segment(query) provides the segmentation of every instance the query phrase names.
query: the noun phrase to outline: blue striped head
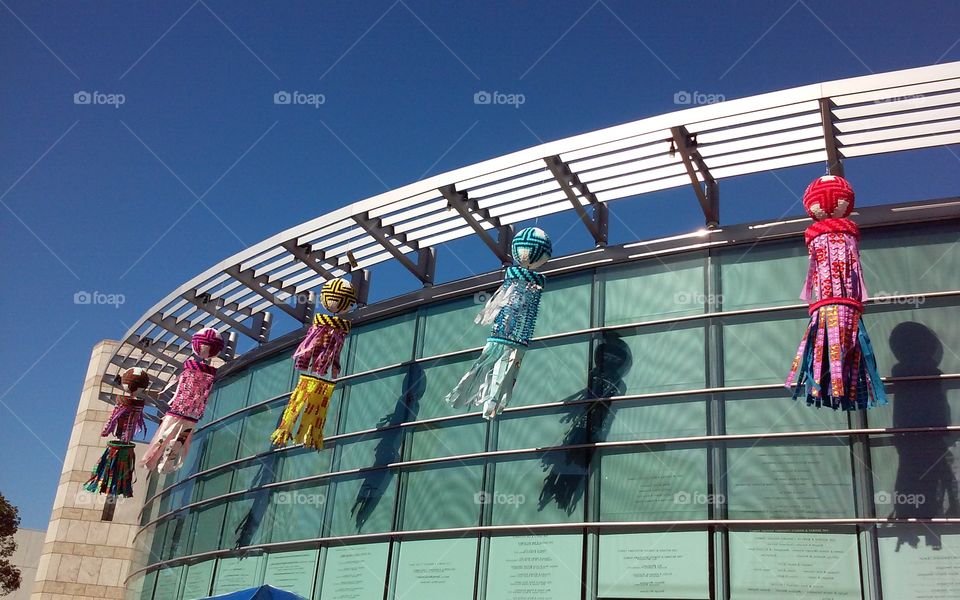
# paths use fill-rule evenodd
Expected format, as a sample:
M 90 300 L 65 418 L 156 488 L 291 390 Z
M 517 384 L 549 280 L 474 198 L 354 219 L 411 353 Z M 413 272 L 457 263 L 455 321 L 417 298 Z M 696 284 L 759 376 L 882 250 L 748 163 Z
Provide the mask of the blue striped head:
M 546 263 L 552 257 L 552 246 L 549 236 L 541 229 L 533 227 L 524 229 L 517 233 L 512 242 L 512 253 L 514 258 L 520 266 L 530 269 L 534 269 Z

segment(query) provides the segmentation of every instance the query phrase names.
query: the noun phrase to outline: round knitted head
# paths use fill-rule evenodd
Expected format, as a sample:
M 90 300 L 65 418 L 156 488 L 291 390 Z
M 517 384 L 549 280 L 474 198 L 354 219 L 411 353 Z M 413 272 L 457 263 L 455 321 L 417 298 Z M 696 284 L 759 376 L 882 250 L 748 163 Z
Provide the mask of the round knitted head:
M 815 180 L 809 185 L 804 194 L 803 201 L 806 212 L 816 221 L 831 218 L 841 218 L 846 217 L 853 211 L 855 195 L 851 186 L 844 178 L 833 175 L 826 175 Z
M 123 371 L 121 375 L 121 384 L 128 393 L 133 393 L 139 390 L 149 387 L 149 377 L 144 369 L 139 367 L 132 367 Z
M 549 236 L 541 229 L 533 227 L 524 229 L 517 233 L 512 242 L 512 253 L 514 258 L 520 266 L 530 269 L 534 269 L 546 263 L 552 257 L 552 246 Z
M 326 282 L 321 289 L 320 300 L 323 307 L 330 312 L 335 314 L 348 312 L 357 301 L 357 297 L 356 290 L 349 281 L 341 278 L 335 278 Z
M 220 353 L 224 346 L 223 340 L 218 332 L 212 328 L 204 328 L 192 336 L 191 343 L 194 353 L 198 356 L 205 359 L 214 357 Z

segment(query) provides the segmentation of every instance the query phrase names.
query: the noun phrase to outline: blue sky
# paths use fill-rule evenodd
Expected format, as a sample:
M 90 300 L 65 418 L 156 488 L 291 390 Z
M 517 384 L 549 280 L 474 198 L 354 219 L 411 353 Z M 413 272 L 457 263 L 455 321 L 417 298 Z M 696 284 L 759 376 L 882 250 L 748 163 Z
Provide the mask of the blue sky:
M 673 110 L 678 91 L 720 94 L 729 99 L 826 80 L 960 60 L 960 4 L 949 2 L 752 1 L 748 2 L 428 2 L 423 1 L 255 3 L 222 1 L 40 3 L 2 0 L 0 4 L 0 244 L 4 292 L 0 317 L 7 342 L 0 347 L 0 490 L 22 509 L 24 526 L 45 529 L 91 347 L 102 338 L 119 338 L 140 315 L 177 285 L 224 258 L 267 236 L 348 203 L 440 172 L 550 140 Z M 960 183 L 960 147 L 849 161 L 846 171 L 864 205 L 954 195 Z M 801 213 L 796 194 L 823 168 L 814 166 L 723 182 L 721 220 L 739 223 Z M 614 205 L 613 242 L 686 231 L 703 225 L 698 206 L 689 187 Z M 498 267 L 486 253 L 469 254 L 472 242 L 457 242 L 438 251 L 438 275 L 443 280 Z M 384 298 L 416 287 L 411 276 L 395 268 L 374 269 L 374 298 Z M 524 95 L 520 107 L 474 104 L 473 95 L 481 90 Z M 275 105 L 272 95 L 281 90 L 324 95 L 323 105 Z M 120 306 L 74 304 L 74 294 L 82 291 L 124 295 Z M 73 103 L 74 94 L 84 91 L 123 95 L 123 105 Z M 588 238 L 576 227 L 558 243 L 560 254 L 584 248 Z M 574 223 L 566 213 L 541 222 L 556 236 Z

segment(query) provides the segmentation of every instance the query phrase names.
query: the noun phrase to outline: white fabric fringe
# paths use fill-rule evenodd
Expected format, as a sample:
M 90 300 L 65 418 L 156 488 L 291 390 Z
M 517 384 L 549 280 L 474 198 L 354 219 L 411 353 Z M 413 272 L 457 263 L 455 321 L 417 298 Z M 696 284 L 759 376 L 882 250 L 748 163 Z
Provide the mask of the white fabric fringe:
M 164 474 L 173 472 L 181 468 L 190 446 L 193 430 L 196 426 L 196 422 L 169 414 L 164 417 L 140 463 L 149 470 Z
M 473 405 L 482 406 L 483 417 L 489 420 L 495 418 L 509 403 L 525 350 L 524 348 L 488 341 L 479 357 L 453 390 L 446 396 L 445 401 L 455 408 Z

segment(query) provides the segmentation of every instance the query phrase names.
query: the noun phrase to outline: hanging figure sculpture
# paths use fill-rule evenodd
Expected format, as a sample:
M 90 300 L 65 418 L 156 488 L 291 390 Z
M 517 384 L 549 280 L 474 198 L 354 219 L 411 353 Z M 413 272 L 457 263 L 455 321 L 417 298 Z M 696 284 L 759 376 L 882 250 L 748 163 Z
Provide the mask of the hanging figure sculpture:
M 320 451 L 323 446 L 323 432 L 329 403 L 336 384 L 324 378 L 328 372 L 333 380 L 340 374 L 340 355 L 345 339 L 351 328 L 351 321 L 338 315 L 348 312 L 357 302 L 356 290 L 348 280 L 336 278 L 326 282 L 322 288 L 320 298 L 321 305 L 333 315 L 316 314 L 313 323 L 304 339 L 293 354 L 295 369 L 302 371 L 298 383 L 291 395 L 278 427 L 271 436 L 271 443 L 276 446 L 282 446 L 292 441 Z M 300 422 L 295 434 L 293 430 L 299 417 Z
M 153 438 L 141 462 L 149 470 L 164 473 L 174 472 L 181 467 L 188 452 L 194 429 L 197 423 L 203 416 L 216 374 L 217 369 L 207 362 L 222 351 L 224 343 L 219 333 L 213 328 L 204 328 L 192 336 L 191 345 L 195 356 L 186 360 L 179 376 L 177 388 L 169 407 Z
M 149 386 L 150 380 L 145 370 L 138 366 L 124 370 L 120 375 L 120 384 L 125 393 L 117 396 L 114 408 L 107 422 L 101 432 L 101 437 L 108 437 L 112 435 L 117 439 L 111 440 L 91 474 L 85 485 L 86 490 L 93 493 L 99 493 L 114 497 L 120 495 L 127 497 L 132 497 L 133 469 L 135 458 L 134 445 L 131 441 L 138 432 L 146 433 L 146 426 L 143 416 L 144 401 L 136 397 L 136 392 L 145 389 Z
M 489 420 L 495 418 L 509 403 L 523 356 L 534 331 L 545 277 L 533 270 L 547 262 L 552 254 L 551 241 L 544 231 L 535 227 L 521 230 L 512 240 L 512 255 L 519 266 L 507 266 L 503 284 L 476 317 L 475 322 L 482 325 L 494 325 L 480 356 L 452 391 L 446 396 L 445 401 L 455 408 L 471 405 L 481 406 L 483 417 Z
M 877 368 L 875 356 L 861 317 L 867 297 L 859 255 L 859 228 L 847 217 L 854 208 L 854 191 L 846 180 L 838 176 L 828 175 L 819 178 L 810 184 L 803 197 L 804 208 L 814 221 L 804 233 L 810 259 L 806 281 L 801 297 L 809 303 L 810 321 L 793 362 L 785 384 L 786 388 L 795 387 L 794 399 L 804 395 L 808 405 L 827 406 L 835 409 L 854 410 L 886 404 L 887 400 Z

